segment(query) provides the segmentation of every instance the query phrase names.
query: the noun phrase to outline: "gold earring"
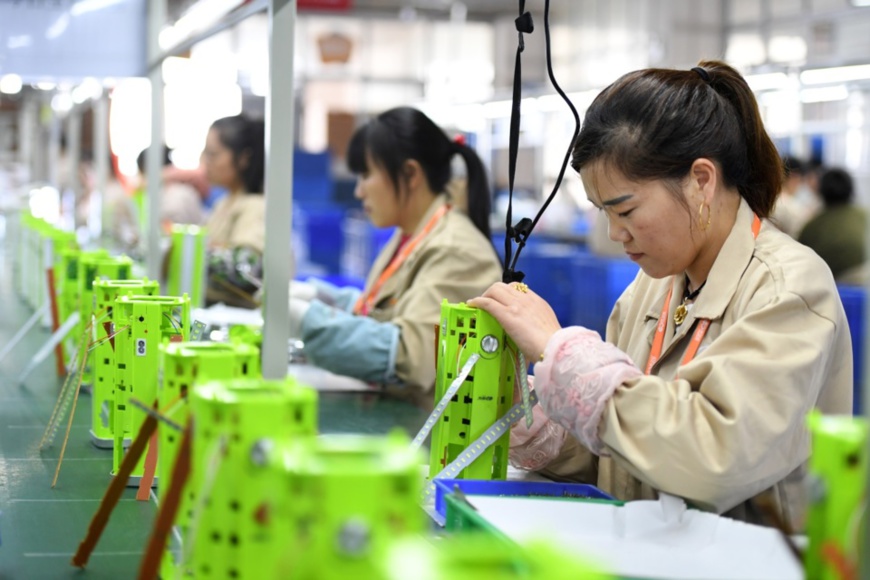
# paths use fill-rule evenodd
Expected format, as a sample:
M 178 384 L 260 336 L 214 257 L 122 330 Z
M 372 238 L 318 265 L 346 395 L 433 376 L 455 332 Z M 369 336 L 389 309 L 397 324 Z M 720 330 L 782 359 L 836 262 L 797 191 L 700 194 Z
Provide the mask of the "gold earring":
M 710 226 L 712 217 L 712 209 L 703 202 L 699 205 L 698 219 L 698 223 L 700 231 L 704 231 Z M 703 223 L 703 211 L 705 206 L 707 206 L 708 210 L 707 220 L 706 223 Z

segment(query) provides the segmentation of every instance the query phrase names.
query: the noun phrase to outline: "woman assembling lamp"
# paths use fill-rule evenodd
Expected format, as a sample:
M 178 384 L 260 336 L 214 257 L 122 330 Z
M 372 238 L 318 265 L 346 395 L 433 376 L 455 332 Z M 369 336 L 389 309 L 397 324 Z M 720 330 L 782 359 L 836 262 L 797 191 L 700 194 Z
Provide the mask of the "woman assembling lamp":
M 610 235 L 643 270 L 619 299 L 609 319 L 605 340 L 583 327 L 560 328 L 552 309 L 524 284 L 496 284 L 470 303 L 493 314 L 530 360 L 536 360 L 534 387 L 540 400 L 530 429 L 520 424 L 511 431 L 511 457 L 514 464 L 558 478 L 591 482 L 622 500 L 654 499 L 659 491 L 679 496 L 698 507 L 748 521 L 756 521 L 750 500 L 763 494 L 788 526 L 800 525 L 804 499 L 799 491 L 810 442 L 805 417 L 814 407 L 831 414 L 850 414 L 852 406 L 852 357 L 848 324 L 830 271 L 818 256 L 767 222 L 784 176 L 780 157 L 763 127 L 755 99 L 744 79 L 727 64 L 709 60 L 688 71 L 649 69 L 629 73 L 604 90 L 589 107 L 571 159 L 592 202 L 608 217 Z
M 453 141 L 422 112 L 404 106 L 382 113 L 356 132 L 348 149 L 348 166 L 360 176 L 355 193 L 375 227 L 397 226 L 397 230 L 375 261 L 362 292 L 317 283 L 293 282 L 290 287 L 291 334 L 304 340 L 306 357 L 317 366 L 336 373 L 384 385 L 387 392 L 429 408 L 433 406 L 435 328 L 440 320 L 441 301 L 460 302 L 478 295 L 501 277 L 501 268 L 491 242 L 489 228 L 490 192 L 482 162 L 475 152 L 465 145 Z M 467 214 L 453 207 L 445 192 L 451 177 L 451 160 L 459 154 L 467 166 Z

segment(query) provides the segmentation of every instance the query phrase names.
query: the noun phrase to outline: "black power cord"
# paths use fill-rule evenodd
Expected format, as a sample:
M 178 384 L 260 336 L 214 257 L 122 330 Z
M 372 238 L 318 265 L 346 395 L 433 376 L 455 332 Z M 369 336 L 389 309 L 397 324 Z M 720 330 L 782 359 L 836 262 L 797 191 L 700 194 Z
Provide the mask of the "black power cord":
M 506 216 L 505 251 L 503 278 L 503 283 L 521 282 L 526 274 L 515 270 L 518 258 L 529 237 L 545 211 L 557 193 L 569 161 L 573 145 L 580 133 L 580 119 L 576 109 L 562 89 L 555 78 L 552 67 L 551 45 L 549 21 L 550 0 L 545 0 L 544 21 L 546 61 L 548 76 L 555 90 L 567 104 L 575 119 L 575 128 L 552 191 L 533 220 L 522 218 L 516 225 L 512 225 L 512 203 L 521 113 L 520 109 L 521 95 L 521 54 L 525 48 L 523 34 L 531 34 L 534 29 L 531 14 L 525 10 L 525 0 L 519 0 L 519 15 L 515 22 L 518 33 L 518 45 L 515 62 L 509 141 L 509 198 Z M 516 252 L 512 254 L 512 241 L 517 244 Z

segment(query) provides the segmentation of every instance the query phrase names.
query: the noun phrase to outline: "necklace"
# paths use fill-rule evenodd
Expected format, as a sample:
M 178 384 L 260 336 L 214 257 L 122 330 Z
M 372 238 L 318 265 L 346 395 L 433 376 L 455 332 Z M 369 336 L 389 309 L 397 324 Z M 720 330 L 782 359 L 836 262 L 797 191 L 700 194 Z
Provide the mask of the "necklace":
M 681 325 L 684 321 L 688 313 L 687 304 L 695 299 L 706 284 L 706 280 L 695 290 L 691 292 L 688 291 L 688 277 L 686 283 L 686 288 L 681 304 L 676 309 L 674 315 L 674 321 L 677 326 Z

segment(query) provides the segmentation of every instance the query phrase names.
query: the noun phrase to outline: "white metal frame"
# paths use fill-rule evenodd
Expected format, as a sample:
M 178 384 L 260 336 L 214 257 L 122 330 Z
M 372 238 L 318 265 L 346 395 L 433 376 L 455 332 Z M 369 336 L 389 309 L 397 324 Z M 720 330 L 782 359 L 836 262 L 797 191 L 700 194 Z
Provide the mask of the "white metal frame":
M 296 7 L 296 0 L 255 0 L 239 8 L 210 27 L 185 39 L 166 51 L 160 51 L 158 36 L 166 21 L 166 0 L 150 0 L 148 15 L 148 42 L 149 76 L 152 88 L 152 140 L 147 156 L 147 190 L 149 213 L 147 272 L 152 279 L 159 279 L 160 257 L 160 235 L 159 200 L 164 114 L 161 66 L 165 58 L 183 53 L 195 44 L 220 32 L 263 10 L 268 10 L 269 24 L 270 92 L 267 96 L 265 182 L 266 210 L 264 267 L 265 277 L 264 285 L 262 371 L 264 378 L 279 379 L 287 376 L 288 360 L 289 321 L 288 296 L 292 257 L 290 249 L 292 218 L 292 189 L 294 137 L 294 89 L 293 72 Z

